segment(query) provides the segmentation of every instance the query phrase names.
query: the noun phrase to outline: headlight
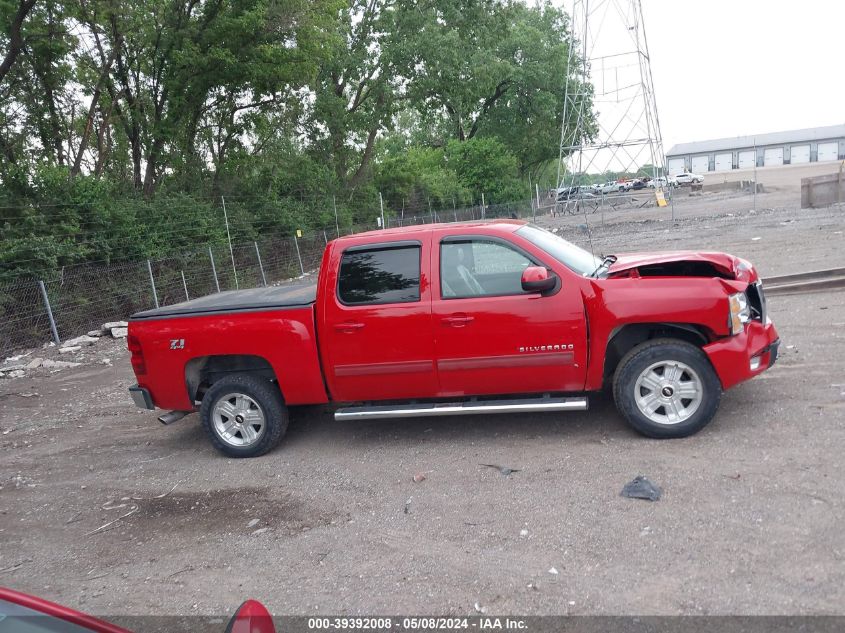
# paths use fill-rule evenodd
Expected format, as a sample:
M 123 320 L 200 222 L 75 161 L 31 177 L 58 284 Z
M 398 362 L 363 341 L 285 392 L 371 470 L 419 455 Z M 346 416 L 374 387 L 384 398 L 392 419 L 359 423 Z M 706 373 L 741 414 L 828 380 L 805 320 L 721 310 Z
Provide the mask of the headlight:
M 742 331 L 744 324 L 748 322 L 751 318 L 751 313 L 745 293 L 737 293 L 729 296 L 730 320 L 731 333 L 736 334 Z

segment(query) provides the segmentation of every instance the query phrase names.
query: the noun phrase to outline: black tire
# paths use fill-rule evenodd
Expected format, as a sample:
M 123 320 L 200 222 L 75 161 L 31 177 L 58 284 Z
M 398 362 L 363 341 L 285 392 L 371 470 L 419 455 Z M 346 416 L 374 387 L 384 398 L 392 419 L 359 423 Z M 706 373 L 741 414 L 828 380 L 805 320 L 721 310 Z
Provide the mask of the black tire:
M 662 338 L 650 340 L 630 350 L 619 362 L 613 378 L 613 395 L 618 410 L 632 427 L 645 436 L 660 439 L 679 438 L 691 435 L 705 427 L 715 415 L 719 407 L 722 390 L 720 381 L 707 357 L 701 349 L 689 343 L 675 339 Z M 637 381 L 646 370 L 661 361 L 682 363 L 694 371 L 695 376 L 683 372 L 679 379 L 686 375 L 690 384 L 700 385 L 701 396 L 697 407 L 691 415 L 682 421 L 673 423 L 659 423 L 646 416 L 637 404 Z M 654 412 L 657 417 L 661 417 L 660 413 Z M 647 387 L 640 387 L 641 391 Z
M 217 381 L 204 394 L 200 411 L 202 424 L 214 447 L 220 452 L 230 457 L 243 458 L 261 456 L 276 447 L 287 430 L 288 422 L 288 413 L 278 386 L 266 380 L 247 374 L 236 374 Z M 213 418 L 214 408 L 227 394 L 245 394 L 259 406 L 263 417 L 263 428 L 254 442 L 245 446 L 235 446 L 225 440 L 216 429 Z

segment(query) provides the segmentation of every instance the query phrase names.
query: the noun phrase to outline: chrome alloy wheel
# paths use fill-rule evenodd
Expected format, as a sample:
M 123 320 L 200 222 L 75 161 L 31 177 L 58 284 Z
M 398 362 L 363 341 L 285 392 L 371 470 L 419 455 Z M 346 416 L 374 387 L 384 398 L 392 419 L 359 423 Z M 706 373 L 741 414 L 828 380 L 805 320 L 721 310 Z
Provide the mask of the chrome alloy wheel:
M 265 418 L 264 413 L 256 401 L 248 395 L 241 393 L 229 393 L 218 399 L 213 408 L 212 417 L 215 432 L 222 441 L 232 446 L 239 447 L 245 447 L 253 444 L 263 435 L 265 428 Z
M 679 361 L 665 360 L 653 364 L 644 370 L 638 377 L 635 384 L 635 401 L 640 412 L 654 423 L 665 425 L 681 424 L 695 414 L 702 401 L 704 389 L 701 379 L 691 367 Z

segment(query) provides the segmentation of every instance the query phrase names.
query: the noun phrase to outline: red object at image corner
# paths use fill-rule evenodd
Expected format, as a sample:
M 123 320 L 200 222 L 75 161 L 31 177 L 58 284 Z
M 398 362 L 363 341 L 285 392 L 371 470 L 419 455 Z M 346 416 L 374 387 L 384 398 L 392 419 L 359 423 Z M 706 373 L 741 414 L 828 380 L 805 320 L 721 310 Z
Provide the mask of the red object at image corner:
M 124 628 L 101 619 L 44 599 L 4 587 L 0 587 L 0 615 L 5 616 L 13 624 L 16 619 L 28 622 L 27 630 L 51 632 L 71 630 L 75 633 L 82 631 L 94 633 L 133 633 Z M 247 600 L 238 608 L 225 629 L 225 633 L 276 633 L 272 617 L 268 610 L 257 600 Z M 38 621 L 42 618 L 48 619 L 39 627 Z M 69 623 L 70 629 L 63 627 L 61 623 Z
M 132 633 L 128 630 L 103 620 L 50 601 L 0 586 L 0 612 L 9 617 L 33 618 L 41 616 L 70 623 L 86 631 L 90 631 L 94 633 Z M 7 613 L 8 609 L 3 607 L 4 603 L 18 606 L 31 612 L 16 612 L 16 614 Z M 55 629 L 44 627 L 45 631 Z
M 275 626 L 271 615 L 262 603 L 255 600 L 247 600 L 238 609 L 226 629 L 226 633 L 276 633 Z

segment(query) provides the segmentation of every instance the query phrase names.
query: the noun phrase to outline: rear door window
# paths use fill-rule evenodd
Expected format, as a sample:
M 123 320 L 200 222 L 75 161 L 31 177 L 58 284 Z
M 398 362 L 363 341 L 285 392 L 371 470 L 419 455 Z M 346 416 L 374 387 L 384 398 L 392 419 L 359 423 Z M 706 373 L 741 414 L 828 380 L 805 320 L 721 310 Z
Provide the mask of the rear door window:
M 420 259 L 421 247 L 417 245 L 405 245 L 400 247 L 383 247 L 364 250 L 349 250 L 343 254 L 340 267 L 337 293 L 340 302 L 346 305 L 363 305 L 416 302 L 420 300 Z

